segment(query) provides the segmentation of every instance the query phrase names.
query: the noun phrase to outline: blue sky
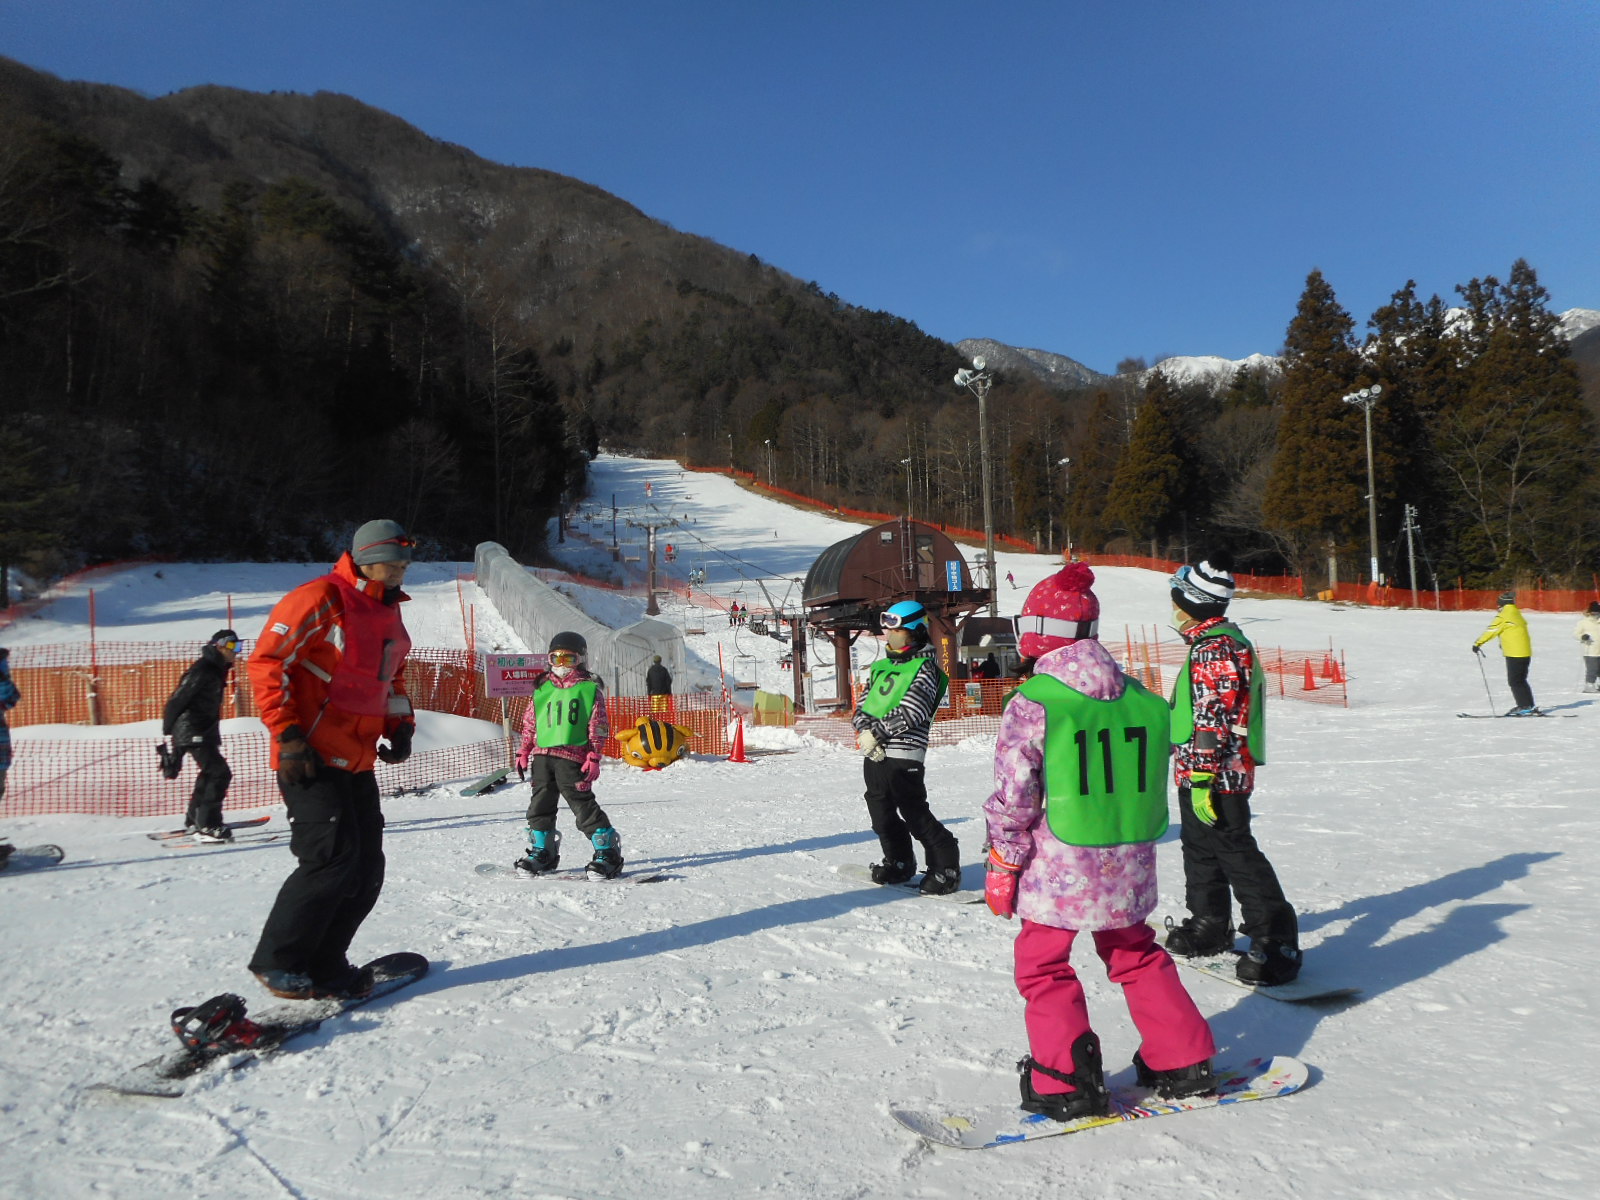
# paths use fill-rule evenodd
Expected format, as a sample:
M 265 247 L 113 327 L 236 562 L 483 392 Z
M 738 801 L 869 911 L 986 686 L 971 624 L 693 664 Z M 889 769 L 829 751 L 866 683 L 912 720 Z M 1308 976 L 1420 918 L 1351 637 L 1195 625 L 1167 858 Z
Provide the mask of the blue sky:
M 1214 0 L 1057 0 L 1053 3 L 838 2 L 529 0 L 0 0 L 0 52 L 63 77 L 113 83 L 155 95 L 207 82 L 255 90 L 344 91 L 493 160 L 560 171 L 605 188 L 652 216 L 765 259 L 855 304 L 900 314 L 940 338 L 986 337 L 1067 354 L 1105 372 L 1126 356 L 1276 352 L 1309 270 L 1320 268 L 1359 324 L 1411 277 L 1425 297 L 1528 258 L 1551 293 L 1553 309 L 1600 308 L 1600 4 L 1589 0 Z

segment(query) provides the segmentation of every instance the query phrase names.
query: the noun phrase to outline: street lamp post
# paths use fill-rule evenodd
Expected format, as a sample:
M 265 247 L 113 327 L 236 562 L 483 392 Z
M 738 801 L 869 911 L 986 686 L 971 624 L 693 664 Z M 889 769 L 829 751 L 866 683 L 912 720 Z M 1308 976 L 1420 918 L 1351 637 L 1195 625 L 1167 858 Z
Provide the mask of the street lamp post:
M 1064 468 L 1064 486 L 1065 490 L 1064 513 L 1064 532 L 1066 556 L 1069 561 L 1072 556 L 1072 539 L 1070 529 L 1070 468 L 1072 461 L 1070 457 L 1063 457 L 1056 464 Z
M 1369 512 L 1370 557 L 1370 581 L 1375 584 L 1380 582 L 1375 492 L 1372 432 L 1372 411 L 1381 393 L 1381 386 L 1375 384 L 1346 395 L 1342 399 L 1343 403 L 1359 405 L 1364 412 L 1366 459 L 1368 490 L 1367 497 Z
M 985 541 L 986 579 L 990 593 L 989 614 L 992 618 L 998 616 L 998 608 L 996 584 L 991 489 L 991 471 L 987 435 L 986 398 L 993 379 L 986 372 L 986 360 L 980 356 L 973 359 L 973 369 L 963 368 L 954 377 L 955 383 L 972 391 L 978 400 L 981 470 Z
M 901 466 L 906 468 L 906 494 L 907 498 L 906 513 L 909 520 L 912 515 L 912 477 L 911 466 L 913 459 L 909 457 L 899 461 Z
M 774 481 L 772 439 L 764 439 L 764 446 L 766 447 L 767 471 L 767 482 L 771 487 Z

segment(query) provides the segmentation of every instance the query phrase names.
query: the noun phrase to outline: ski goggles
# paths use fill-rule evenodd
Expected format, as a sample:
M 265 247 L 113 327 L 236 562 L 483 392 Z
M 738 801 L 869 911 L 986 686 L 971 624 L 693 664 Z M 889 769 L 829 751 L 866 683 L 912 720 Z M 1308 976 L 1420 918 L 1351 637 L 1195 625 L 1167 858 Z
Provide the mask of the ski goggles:
M 880 618 L 881 629 L 888 630 L 905 627 L 911 627 L 925 624 L 927 617 L 925 611 L 908 617 L 901 614 L 890 612 L 883 613 Z
M 237 651 L 240 644 L 238 638 L 224 638 L 211 643 L 220 649 L 230 651 Z
M 1019 645 L 1023 636 L 1029 634 L 1073 640 L 1093 639 L 1098 637 L 1098 619 L 1086 621 L 1070 621 L 1058 618 L 1035 615 L 1020 615 L 1012 619 L 1014 631 Z
M 580 656 L 576 652 L 565 650 L 559 650 L 548 653 L 548 660 L 551 666 L 574 666 L 578 664 Z

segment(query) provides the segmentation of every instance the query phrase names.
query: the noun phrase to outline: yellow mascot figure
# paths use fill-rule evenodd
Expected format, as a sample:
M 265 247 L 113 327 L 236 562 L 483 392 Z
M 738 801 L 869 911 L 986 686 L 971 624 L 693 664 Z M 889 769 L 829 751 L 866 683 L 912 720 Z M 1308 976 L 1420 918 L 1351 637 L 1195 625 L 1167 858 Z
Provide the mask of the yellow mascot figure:
M 615 735 L 620 748 L 620 756 L 623 761 L 647 770 L 657 770 L 676 761 L 687 749 L 693 731 L 648 716 L 639 720 L 632 730 L 619 730 Z

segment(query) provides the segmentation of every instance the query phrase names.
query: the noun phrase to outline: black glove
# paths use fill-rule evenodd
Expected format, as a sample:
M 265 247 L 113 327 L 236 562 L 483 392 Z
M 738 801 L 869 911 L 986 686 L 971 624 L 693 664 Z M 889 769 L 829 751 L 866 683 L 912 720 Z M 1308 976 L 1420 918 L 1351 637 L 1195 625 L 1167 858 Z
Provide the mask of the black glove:
M 1480 646 L 1475 643 L 1472 647 L 1472 652 L 1479 657 L 1483 657 L 1483 652 Z
M 300 727 L 295 725 L 285 730 L 279 739 L 279 763 L 276 774 L 281 789 L 308 786 L 316 774 L 317 759 L 315 753 L 309 746 Z
M 378 757 L 383 761 L 390 764 L 400 764 L 408 759 L 412 750 L 412 740 L 415 729 L 414 723 L 406 722 L 399 725 L 386 735 L 390 747 L 378 749 Z
M 176 779 L 181 771 L 183 755 L 181 751 L 174 752 L 164 740 L 156 744 L 160 767 L 160 773 L 165 779 L 170 780 Z

